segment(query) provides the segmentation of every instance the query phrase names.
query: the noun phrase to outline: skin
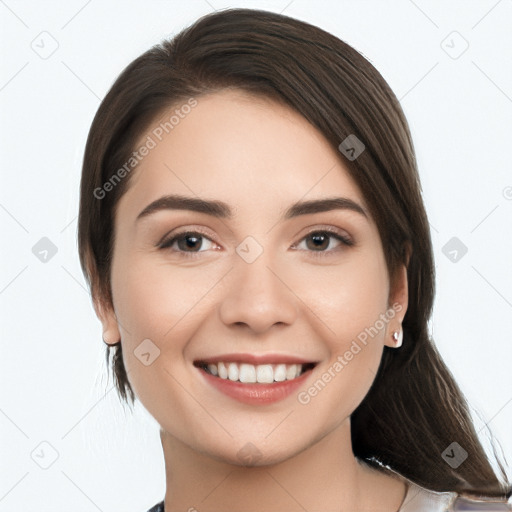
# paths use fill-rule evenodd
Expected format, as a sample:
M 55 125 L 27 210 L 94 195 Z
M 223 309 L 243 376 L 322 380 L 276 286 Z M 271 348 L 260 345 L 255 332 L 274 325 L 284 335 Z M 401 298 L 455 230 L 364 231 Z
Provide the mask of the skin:
M 132 173 L 130 186 L 119 202 L 115 220 L 116 235 L 112 267 L 113 305 L 94 299 L 107 343 L 122 340 L 123 356 L 129 380 L 139 400 L 160 425 L 166 472 L 165 510 L 170 511 L 309 511 L 398 510 L 405 496 L 406 483 L 391 472 L 373 470 L 353 456 L 350 431 L 350 415 L 367 394 L 377 372 L 384 346 L 394 347 L 392 332 L 399 329 L 407 308 L 407 280 L 405 266 L 398 272 L 396 281 L 390 283 L 378 230 L 372 218 L 349 210 L 332 210 L 279 221 L 283 210 L 296 201 L 343 195 L 369 210 L 360 191 L 344 167 L 343 156 L 329 145 L 321 133 L 296 112 L 278 103 L 235 90 L 226 90 L 198 98 L 198 104 L 153 148 Z M 395 303 L 402 308 L 307 405 L 298 402 L 296 393 L 274 404 L 248 405 L 227 397 L 207 383 L 192 362 L 200 358 L 231 352 L 289 354 L 320 362 L 301 389 L 306 390 L 344 354 L 362 331 L 371 326 Z M 137 216 L 151 201 L 170 193 L 226 201 L 235 212 L 231 220 L 185 210 L 161 210 L 136 221 Z M 184 241 L 164 250 L 156 247 L 161 237 L 181 231 L 203 230 L 206 236 L 195 243 L 198 250 L 188 249 Z M 331 238 L 318 250 L 308 234 L 330 227 L 355 242 L 351 247 Z M 234 250 L 248 236 L 255 238 L 264 252 L 250 264 Z M 143 365 L 133 352 L 147 338 L 161 351 L 151 365 Z M 237 453 L 250 442 L 260 454 L 253 464 L 244 466 Z M 167 111 L 140 138 L 141 144 L 157 125 L 171 114 Z

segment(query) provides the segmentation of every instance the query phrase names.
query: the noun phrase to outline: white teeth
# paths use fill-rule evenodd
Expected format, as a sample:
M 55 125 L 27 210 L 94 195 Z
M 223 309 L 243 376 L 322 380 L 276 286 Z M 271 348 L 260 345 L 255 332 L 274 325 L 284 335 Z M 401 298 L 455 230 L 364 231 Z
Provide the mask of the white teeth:
M 286 380 L 286 365 L 284 364 L 278 364 L 275 369 L 274 372 L 274 380 L 278 382 L 280 382 Z
M 272 383 L 274 380 L 273 369 L 271 365 L 259 365 L 256 370 L 257 374 L 257 381 L 260 383 Z
M 293 379 L 296 375 L 296 365 L 291 365 L 286 368 L 286 379 L 288 380 Z
M 244 383 L 267 383 L 280 382 L 294 379 L 302 374 L 303 364 L 271 364 L 255 365 L 244 363 L 239 364 L 234 362 L 226 363 L 220 362 L 218 363 L 209 363 L 207 366 L 208 371 L 213 375 L 221 378 Z
M 228 370 L 228 376 L 229 380 L 233 381 L 237 381 L 239 377 L 239 372 L 238 365 L 235 363 L 229 363 Z
M 221 362 L 217 364 L 218 370 L 218 375 L 220 378 L 227 379 L 228 377 L 228 371 L 224 363 Z
M 254 383 L 257 381 L 256 376 L 256 370 L 254 366 L 249 364 L 241 364 L 240 366 L 239 377 L 240 382 L 249 383 Z

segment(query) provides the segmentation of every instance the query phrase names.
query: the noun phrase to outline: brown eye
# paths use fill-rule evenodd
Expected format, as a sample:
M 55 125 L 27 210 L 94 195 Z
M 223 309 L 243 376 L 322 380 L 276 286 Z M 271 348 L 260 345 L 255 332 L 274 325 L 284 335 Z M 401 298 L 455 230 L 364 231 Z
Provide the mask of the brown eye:
M 313 243 L 307 247 L 313 250 L 320 249 L 318 250 L 327 249 L 330 244 L 331 239 L 333 238 L 332 235 L 323 233 L 315 233 L 310 235 L 306 239 L 306 241 L 309 240 Z
M 210 239 L 203 234 L 198 232 L 187 231 L 176 234 L 169 239 L 163 242 L 159 247 L 162 249 L 167 249 L 171 248 L 173 251 L 178 252 L 190 253 L 205 252 L 198 249 L 203 245 L 203 239 L 213 243 Z M 176 243 L 177 249 L 172 248 Z
M 305 243 L 306 249 L 309 252 L 315 253 L 314 256 L 319 256 L 328 255 L 334 252 L 338 252 L 340 250 L 340 246 L 353 246 L 353 241 L 339 233 L 327 230 L 317 230 L 309 233 L 300 241 Z M 339 243 L 333 248 L 333 239 Z

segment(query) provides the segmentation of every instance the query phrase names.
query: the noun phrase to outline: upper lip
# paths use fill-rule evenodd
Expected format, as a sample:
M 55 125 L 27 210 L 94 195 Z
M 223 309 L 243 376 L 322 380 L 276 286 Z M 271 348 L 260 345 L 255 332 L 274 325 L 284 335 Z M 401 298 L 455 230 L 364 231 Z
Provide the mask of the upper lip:
M 268 364 L 304 364 L 311 363 L 315 364 L 318 362 L 295 356 L 279 354 L 259 354 L 237 353 L 232 353 L 230 354 L 223 354 L 211 357 L 198 359 L 193 362 L 196 364 L 206 364 L 222 362 L 235 362 L 246 363 L 255 365 Z

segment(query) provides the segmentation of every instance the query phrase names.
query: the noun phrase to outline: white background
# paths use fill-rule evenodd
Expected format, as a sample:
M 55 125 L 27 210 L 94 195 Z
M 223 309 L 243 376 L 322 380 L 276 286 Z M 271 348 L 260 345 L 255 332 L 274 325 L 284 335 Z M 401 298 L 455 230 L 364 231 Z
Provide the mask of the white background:
M 222 0 L 160 1 L 89 1 L 45 2 L 0 0 L 2 66 L 0 71 L 1 153 L 0 221 L 2 229 L 0 292 L 1 342 L 0 373 L 0 511 L 112 511 L 143 512 L 163 498 L 165 489 L 163 457 L 156 423 L 138 403 L 133 414 L 121 406 L 112 383 L 107 377 L 100 322 L 96 319 L 79 265 L 76 242 L 79 183 L 82 157 L 88 131 L 99 103 L 121 70 L 149 47 L 174 34 L 214 8 L 251 7 L 275 11 L 319 25 L 355 47 L 381 72 L 400 100 L 411 127 L 432 231 L 437 271 L 437 294 L 431 332 L 441 353 L 472 405 L 476 426 L 487 447 L 486 422 L 499 440 L 510 465 L 512 460 L 512 240 L 512 168 L 510 154 L 512 135 L 512 4 L 511 0 L 451 1 L 402 0 L 386 1 L 254 1 L 227 3 Z M 444 255 L 441 248 L 455 235 L 469 248 L 455 264 Z M 59 251 L 44 264 L 31 251 L 42 237 L 48 237 Z M 59 48 L 45 60 L 33 49 L 51 49 L 53 44 Z M 34 462 L 49 463 L 55 449 L 59 458 L 46 470 Z M 460 56 L 464 41 L 451 33 L 456 30 L 470 45 Z

